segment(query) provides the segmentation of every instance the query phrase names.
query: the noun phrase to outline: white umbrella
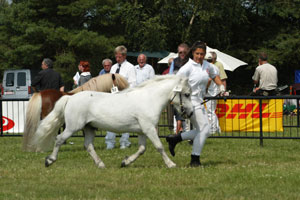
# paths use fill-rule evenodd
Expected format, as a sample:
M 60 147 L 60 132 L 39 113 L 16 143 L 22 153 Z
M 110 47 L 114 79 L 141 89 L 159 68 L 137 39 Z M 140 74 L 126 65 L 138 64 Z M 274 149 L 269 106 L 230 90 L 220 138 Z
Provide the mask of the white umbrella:
M 205 52 L 209 52 L 214 51 L 217 55 L 217 61 L 221 62 L 223 65 L 225 70 L 232 71 L 233 71 L 240 66 L 247 65 L 249 65 L 248 64 L 240 60 L 222 52 L 216 49 L 213 49 L 207 46 L 207 51 Z M 169 58 L 174 57 L 172 58 L 176 58 L 179 55 L 171 52 L 168 56 L 162 59 L 158 62 L 159 64 L 164 63 L 168 63 Z
M 168 64 L 168 60 L 171 58 L 175 58 L 178 57 L 178 53 L 176 53 L 170 52 L 169 55 L 158 61 L 159 64 Z

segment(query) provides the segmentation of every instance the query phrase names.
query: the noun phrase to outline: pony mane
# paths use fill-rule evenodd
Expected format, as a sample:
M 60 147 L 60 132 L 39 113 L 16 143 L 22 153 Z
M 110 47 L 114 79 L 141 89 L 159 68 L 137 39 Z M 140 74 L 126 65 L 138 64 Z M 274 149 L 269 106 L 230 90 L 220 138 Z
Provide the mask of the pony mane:
M 99 76 L 95 77 L 91 79 L 87 82 L 81 86 L 69 92 L 72 93 L 77 93 L 83 91 L 93 91 L 110 92 L 113 85 L 112 74 L 108 73 L 110 74 L 106 74 Z M 122 76 L 118 74 L 115 74 L 115 83 L 119 90 L 122 90 L 128 87 L 129 85 L 127 80 Z
M 179 76 L 173 75 L 157 75 L 153 78 L 145 81 L 144 82 L 137 86 L 132 88 L 128 88 L 120 92 L 121 93 L 125 93 L 130 92 L 132 91 L 141 89 L 149 86 L 154 87 L 153 84 L 159 84 L 164 81 L 167 80 L 174 79 L 175 77 L 180 78 Z

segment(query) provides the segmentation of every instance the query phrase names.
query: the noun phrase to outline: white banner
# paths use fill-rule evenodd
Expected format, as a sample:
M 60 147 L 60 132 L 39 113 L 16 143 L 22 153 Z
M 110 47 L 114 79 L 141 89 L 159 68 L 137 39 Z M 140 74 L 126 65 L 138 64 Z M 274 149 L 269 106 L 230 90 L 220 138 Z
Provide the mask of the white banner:
M 12 133 L 16 134 L 20 134 L 24 132 L 25 117 L 28 101 L 2 101 L 2 114 L 3 132 L 7 134 Z

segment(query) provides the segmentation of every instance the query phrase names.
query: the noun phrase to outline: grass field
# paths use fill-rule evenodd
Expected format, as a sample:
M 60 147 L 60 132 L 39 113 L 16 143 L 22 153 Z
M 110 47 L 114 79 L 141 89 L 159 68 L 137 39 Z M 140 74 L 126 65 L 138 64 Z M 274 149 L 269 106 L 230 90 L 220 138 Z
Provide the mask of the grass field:
M 83 138 L 71 138 L 73 145 L 67 144 L 62 147 L 57 162 L 48 168 L 44 168 L 44 159 L 49 153 L 30 153 L 21 151 L 21 137 L 0 137 L 0 199 L 123 199 L 215 199 L 300 199 L 300 147 L 300 140 L 264 140 L 264 147 L 259 147 L 259 140 L 241 139 L 208 139 L 201 158 L 203 166 L 199 168 L 191 168 L 187 166 L 190 160 L 191 147 L 186 141 L 176 147 L 176 156 L 171 158 L 178 166 L 174 169 L 167 169 L 160 155 L 148 140 L 148 148 L 145 154 L 127 168 L 120 168 L 121 160 L 137 150 L 137 138 L 132 138 L 132 148 L 124 150 L 117 149 L 111 150 L 105 150 L 104 138 L 96 138 L 95 144 L 96 150 L 106 165 L 106 169 L 97 169 L 89 155 L 83 148 Z M 166 150 L 168 146 L 162 138 Z

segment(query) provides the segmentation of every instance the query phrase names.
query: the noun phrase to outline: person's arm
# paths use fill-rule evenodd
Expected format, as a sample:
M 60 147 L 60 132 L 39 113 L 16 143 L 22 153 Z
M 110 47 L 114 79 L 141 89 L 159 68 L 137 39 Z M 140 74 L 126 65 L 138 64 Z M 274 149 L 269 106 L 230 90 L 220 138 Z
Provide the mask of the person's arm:
M 169 72 L 169 74 L 173 74 L 174 68 L 174 61 L 172 61 Z
M 214 81 L 218 86 L 223 85 L 219 75 L 216 75 L 213 79 Z
M 226 90 L 225 89 L 224 85 L 223 85 L 221 80 L 219 76 L 220 75 L 216 75 L 213 79 L 214 81 L 219 87 L 220 92 L 221 96 L 223 96 Z
M 208 89 L 211 83 L 212 79 L 210 77 L 206 87 L 206 94 L 208 91 Z
M 224 85 L 224 86 L 226 90 L 227 84 L 226 79 L 222 79 L 224 80 L 221 80 L 223 85 Z

